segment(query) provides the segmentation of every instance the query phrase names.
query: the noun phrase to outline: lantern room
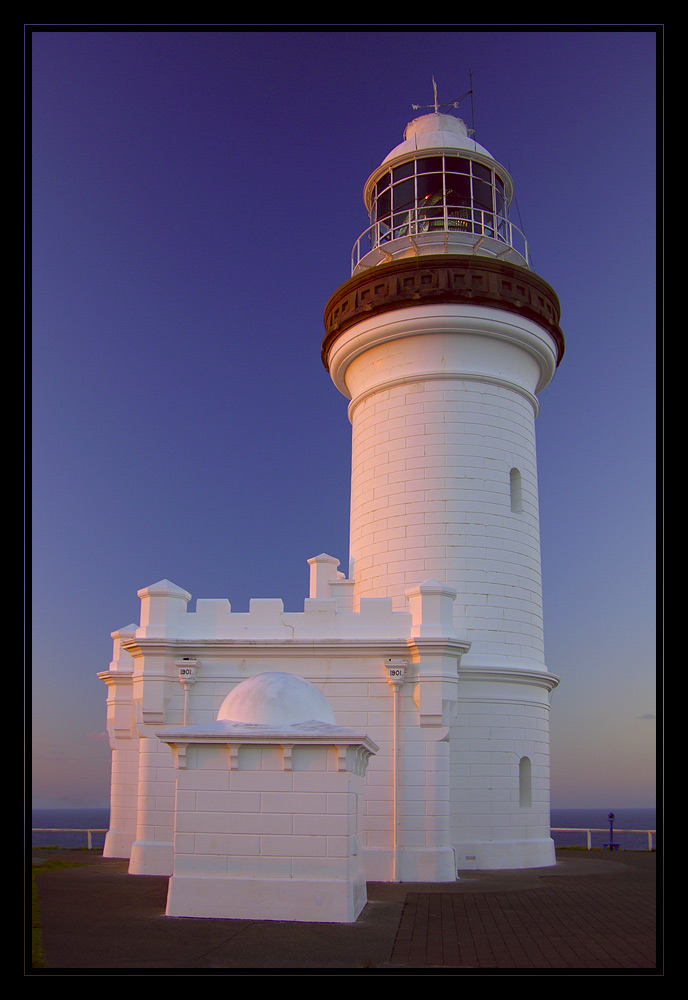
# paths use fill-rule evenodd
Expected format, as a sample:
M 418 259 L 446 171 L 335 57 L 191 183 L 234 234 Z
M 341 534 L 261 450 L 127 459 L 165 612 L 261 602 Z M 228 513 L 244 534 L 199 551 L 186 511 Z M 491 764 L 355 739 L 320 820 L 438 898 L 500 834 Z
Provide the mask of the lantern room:
M 529 267 L 526 237 L 508 220 L 508 209 L 513 197 L 513 185 L 510 175 L 486 150 L 470 137 L 464 122 L 450 115 L 434 113 L 418 117 L 407 126 L 403 142 L 394 149 L 368 179 L 364 191 L 364 199 L 370 218 L 370 225 L 355 243 L 352 255 L 352 274 L 394 259 L 423 254 L 477 254 Z

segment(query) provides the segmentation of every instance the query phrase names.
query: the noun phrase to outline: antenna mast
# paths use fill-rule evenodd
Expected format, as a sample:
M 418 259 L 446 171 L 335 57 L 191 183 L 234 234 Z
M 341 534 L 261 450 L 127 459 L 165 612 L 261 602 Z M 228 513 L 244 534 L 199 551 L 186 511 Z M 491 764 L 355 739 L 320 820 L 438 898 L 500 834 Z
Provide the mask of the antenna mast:
M 475 120 L 474 105 L 473 94 L 472 71 L 473 70 L 469 69 L 469 78 L 470 88 L 469 92 L 471 95 L 471 115 L 472 133 L 475 134 Z

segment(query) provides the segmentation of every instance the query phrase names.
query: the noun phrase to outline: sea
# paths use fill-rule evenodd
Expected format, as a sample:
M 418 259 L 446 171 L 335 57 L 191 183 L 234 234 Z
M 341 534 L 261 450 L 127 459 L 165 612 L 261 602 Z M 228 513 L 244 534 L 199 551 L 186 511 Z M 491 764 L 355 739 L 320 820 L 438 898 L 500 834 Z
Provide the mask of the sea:
M 43 809 L 32 809 L 32 847 L 50 846 L 74 849 L 87 847 L 87 836 L 85 832 L 76 833 L 58 832 L 35 832 L 37 828 L 53 830 L 107 830 L 109 824 L 110 808 L 95 808 Z M 92 833 L 92 847 L 102 849 L 104 845 L 105 833 Z
M 552 828 L 589 828 L 605 831 L 600 833 L 591 833 L 591 843 L 593 848 L 601 848 L 610 842 L 609 837 L 610 827 L 609 814 L 613 813 L 613 842 L 619 844 L 621 850 L 647 850 L 648 844 L 647 834 L 629 834 L 617 832 L 623 830 L 656 830 L 656 808 L 611 808 L 588 809 L 550 809 L 550 823 Z M 552 837 L 557 847 L 585 847 L 587 843 L 586 833 L 565 833 L 553 832 Z M 652 837 L 653 850 L 657 847 L 656 836 Z
M 585 809 L 552 809 L 551 811 L 551 827 L 598 829 L 605 832 L 592 834 L 592 847 L 600 848 L 609 841 L 609 812 L 614 814 L 614 840 L 623 850 L 647 850 L 647 834 L 623 834 L 619 830 L 656 830 L 656 808 L 619 809 L 607 808 Z M 75 809 L 32 809 L 32 847 L 51 846 L 74 849 L 87 846 L 87 834 L 59 832 L 42 833 L 34 832 L 36 828 L 66 830 L 107 829 L 109 824 L 109 808 L 79 808 Z M 586 847 L 586 833 L 562 833 L 556 832 L 552 834 L 556 846 Z M 105 833 L 92 833 L 92 847 L 103 849 Z M 656 837 L 652 836 L 653 849 L 657 846 Z

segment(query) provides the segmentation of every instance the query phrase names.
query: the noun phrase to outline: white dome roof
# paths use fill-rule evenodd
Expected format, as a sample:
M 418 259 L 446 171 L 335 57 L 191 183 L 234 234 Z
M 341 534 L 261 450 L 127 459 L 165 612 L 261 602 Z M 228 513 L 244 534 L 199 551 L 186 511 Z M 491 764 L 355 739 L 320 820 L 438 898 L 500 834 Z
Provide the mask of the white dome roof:
M 492 158 L 489 151 L 469 137 L 467 127 L 463 121 L 450 115 L 431 113 L 415 119 L 407 125 L 404 135 L 404 141 L 392 150 L 382 162 L 385 163 L 403 155 L 426 149 L 442 149 L 477 152 Z
M 331 708 L 324 696 L 312 683 L 298 676 L 278 671 L 262 673 L 241 682 L 225 699 L 218 713 L 217 720 L 270 726 L 297 725 L 312 720 L 334 725 L 335 719 Z

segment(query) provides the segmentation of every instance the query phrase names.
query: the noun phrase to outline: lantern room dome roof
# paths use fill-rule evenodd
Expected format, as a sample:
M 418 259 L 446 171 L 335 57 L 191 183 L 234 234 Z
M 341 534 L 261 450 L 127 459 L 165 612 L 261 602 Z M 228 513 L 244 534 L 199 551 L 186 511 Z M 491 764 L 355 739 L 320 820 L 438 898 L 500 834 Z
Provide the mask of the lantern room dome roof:
M 404 141 L 391 150 L 382 162 L 384 164 L 404 156 L 425 150 L 438 150 L 463 151 L 477 153 L 492 158 L 490 152 L 469 136 L 467 127 L 462 120 L 446 114 L 432 113 L 415 119 L 407 125 L 404 134 Z

